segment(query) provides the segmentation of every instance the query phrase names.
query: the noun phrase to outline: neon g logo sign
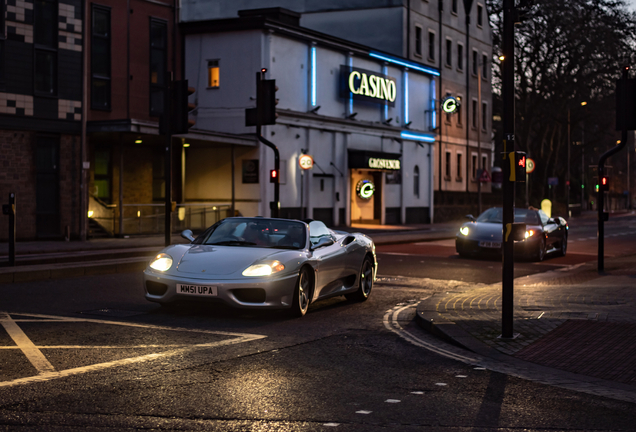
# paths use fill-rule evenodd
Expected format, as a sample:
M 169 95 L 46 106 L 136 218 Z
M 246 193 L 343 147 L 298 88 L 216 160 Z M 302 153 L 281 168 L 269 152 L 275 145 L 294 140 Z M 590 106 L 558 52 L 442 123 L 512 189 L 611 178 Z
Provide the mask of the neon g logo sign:
M 372 197 L 375 191 L 375 187 L 373 182 L 369 180 L 360 180 L 357 184 L 356 189 L 356 193 L 359 197 L 363 199 L 368 200 Z
M 397 94 L 396 80 L 380 73 L 350 67 L 343 65 L 341 68 L 341 74 L 340 97 L 345 98 L 351 97 L 354 99 L 383 104 L 387 103 L 394 107 Z

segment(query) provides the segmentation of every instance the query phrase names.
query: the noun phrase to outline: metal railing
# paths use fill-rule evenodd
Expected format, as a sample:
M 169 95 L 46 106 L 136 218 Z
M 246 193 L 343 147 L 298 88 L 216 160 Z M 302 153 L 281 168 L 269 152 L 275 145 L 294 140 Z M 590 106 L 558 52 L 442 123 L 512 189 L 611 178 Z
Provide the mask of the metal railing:
M 106 207 L 110 212 L 100 208 L 98 213 L 96 205 L 90 217 L 95 220 L 106 229 L 112 228 L 112 232 L 125 235 L 136 234 L 160 234 L 165 232 L 165 204 L 149 204 L 139 203 L 137 204 L 122 204 L 122 230 L 119 226 L 120 217 L 117 205 L 113 204 Z M 175 211 L 171 213 L 173 232 L 179 232 L 185 229 L 196 231 L 202 231 L 220 220 L 230 216 L 231 208 L 230 204 L 193 203 L 177 204 Z
M 88 217 L 96 222 L 106 231 L 112 236 L 115 232 L 115 218 L 117 211 L 117 204 L 106 204 L 97 197 L 93 195 L 89 195 Z

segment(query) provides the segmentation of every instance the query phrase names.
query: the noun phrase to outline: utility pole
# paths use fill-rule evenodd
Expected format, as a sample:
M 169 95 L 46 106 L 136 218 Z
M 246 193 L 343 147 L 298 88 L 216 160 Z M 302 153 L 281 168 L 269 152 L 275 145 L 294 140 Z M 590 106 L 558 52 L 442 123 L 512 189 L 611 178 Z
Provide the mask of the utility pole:
M 604 164 L 607 159 L 614 154 L 622 150 L 627 144 L 627 131 L 636 129 L 636 124 L 635 113 L 636 107 L 634 103 L 634 95 L 636 95 L 636 80 L 628 80 L 629 67 L 624 67 L 622 73 L 622 78 L 617 82 L 616 101 L 617 129 L 621 130 L 621 142 L 606 152 L 600 157 L 598 165 L 598 176 L 599 182 L 598 199 L 598 273 L 604 272 L 604 223 L 608 218 L 609 214 L 603 211 L 604 201 L 604 192 L 609 186 L 605 177 L 604 168 Z
M 172 74 L 168 74 L 169 79 L 165 90 L 163 119 L 163 128 L 165 132 L 165 182 L 164 190 L 165 200 L 165 218 L 164 222 L 165 246 L 171 245 L 172 223 L 172 128 L 172 89 L 173 85 Z
M 570 150 L 571 142 L 570 115 L 570 109 L 568 106 L 567 119 L 567 164 L 566 187 L 566 214 L 569 219 L 570 216 L 570 168 L 571 148 Z
M 503 240 L 502 258 L 503 262 L 502 269 L 502 338 L 513 338 L 514 288 L 514 242 L 511 233 L 514 216 L 515 183 L 510 179 L 514 172 L 514 165 L 510 159 L 515 150 L 515 114 L 514 100 L 515 96 L 514 81 L 514 15 L 515 11 L 514 0 L 503 0 L 503 78 L 502 82 L 503 98 L 503 196 L 502 228 Z

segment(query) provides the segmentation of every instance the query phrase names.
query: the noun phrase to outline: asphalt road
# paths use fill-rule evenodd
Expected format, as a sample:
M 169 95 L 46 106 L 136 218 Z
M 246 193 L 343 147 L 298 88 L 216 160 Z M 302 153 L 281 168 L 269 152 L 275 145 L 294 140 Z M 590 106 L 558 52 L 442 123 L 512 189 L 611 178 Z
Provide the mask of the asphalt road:
M 0 430 L 120 430 L 305 431 L 309 430 L 376 431 L 491 431 L 634 430 L 636 411 L 634 405 L 544 385 L 485 370 L 479 370 L 409 343 L 387 327 L 387 312 L 399 305 L 409 305 L 436 292 L 456 286 L 460 277 L 482 281 L 497 270 L 498 261 L 462 260 L 454 257 L 448 245 L 404 245 L 408 250 L 421 251 L 417 256 L 390 255 L 380 250 L 380 274 L 416 274 L 436 280 L 381 278 L 367 303 L 353 304 L 338 297 L 313 304 L 304 319 L 290 319 L 276 313 L 230 311 L 214 305 L 185 305 L 170 312 L 144 300 L 140 274 L 133 273 L 0 286 L 0 320 L 5 330 L 0 329 Z M 572 227 L 572 256 L 586 255 L 586 237 L 594 227 Z M 628 250 L 636 234 L 608 238 L 608 248 Z M 520 271 L 535 272 L 567 264 L 551 259 L 542 264 L 522 263 Z M 407 309 L 398 319 L 402 326 L 416 332 L 412 322 L 413 309 Z M 432 262 L 425 273 L 419 261 Z M 391 264 L 392 259 L 403 259 L 402 264 Z

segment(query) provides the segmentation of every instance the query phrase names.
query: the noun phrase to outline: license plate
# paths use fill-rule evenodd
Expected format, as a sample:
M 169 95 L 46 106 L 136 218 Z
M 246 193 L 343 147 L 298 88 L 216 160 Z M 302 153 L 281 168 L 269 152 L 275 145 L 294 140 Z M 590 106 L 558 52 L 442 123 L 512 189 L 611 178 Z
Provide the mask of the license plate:
M 484 241 L 480 241 L 479 244 L 480 247 L 491 248 L 501 248 L 501 243 L 499 242 Z
M 177 294 L 196 295 L 200 295 L 217 296 L 217 287 L 215 286 L 188 285 L 188 284 L 177 284 Z

